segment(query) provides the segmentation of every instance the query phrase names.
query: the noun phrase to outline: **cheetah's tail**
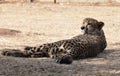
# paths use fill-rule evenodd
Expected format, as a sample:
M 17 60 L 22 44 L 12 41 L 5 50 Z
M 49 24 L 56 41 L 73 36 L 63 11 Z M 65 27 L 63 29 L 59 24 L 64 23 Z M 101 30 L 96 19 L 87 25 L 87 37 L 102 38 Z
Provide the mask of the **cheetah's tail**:
M 2 53 L 1 54 L 5 56 L 9 56 L 18 57 L 27 57 L 24 53 L 23 51 L 14 49 L 3 49 Z

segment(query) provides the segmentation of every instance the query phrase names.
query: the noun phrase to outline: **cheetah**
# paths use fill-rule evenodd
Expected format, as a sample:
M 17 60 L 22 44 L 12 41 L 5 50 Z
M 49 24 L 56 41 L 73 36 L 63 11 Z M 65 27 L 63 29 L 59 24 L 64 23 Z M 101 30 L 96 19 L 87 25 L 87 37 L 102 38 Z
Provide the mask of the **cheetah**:
M 85 18 L 83 21 L 83 23 L 81 27 L 81 29 L 84 33 L 71 38 L 72 39 L 67 39 L 58 41 L 51 43 L 41 44 L 43 45 L 32 47 L 25 47 L 23 51 L 14 49 L 4 49 L 4 52 L 3 50 L 2 55 L 6 56 L 23 57 L 31 57 L 36 58 L 45 57 L 49 57 L 55 60 L 56 63 L 63 64 L 70 64 L 75 60 L 91 57 L 95 57 L 96 56 L 100 53 L 106 48 L 107 44 L 104 32 L 102 28 L 104 26 L 104 22 L 98 21 L 96 19 L 90 18 Z

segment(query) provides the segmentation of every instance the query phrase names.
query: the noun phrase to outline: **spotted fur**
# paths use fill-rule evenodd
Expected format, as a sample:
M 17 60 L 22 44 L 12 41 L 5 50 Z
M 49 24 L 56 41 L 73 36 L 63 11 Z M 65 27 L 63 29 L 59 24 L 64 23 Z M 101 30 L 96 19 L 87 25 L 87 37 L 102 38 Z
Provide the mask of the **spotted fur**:
M 6 56 L 24 57 L 35 57 L 33 58 L 40 57 L 50 57 L 54 59 L 55 59 L 56 62 L 59 63 L 69 64 L 72 63 L 73 60 L 86 58 L 89 57 L 93 57 L 100 53 L 101 52 L 106 48 L 107 42 L 106 44 L 106 39 L 104 34 L 104 30 L 103 32 L 102 28 L 104 25 L 104 23 L 102 22 L 97 21 L 96 19 L 90 18 L 85 18 L 83 21 L 83 25 L 81 27 L 81 31 L 82 29 L 84 33 L 81 35 L 76 36 L 70 39 L 63 40 L 51 43 L 47 43 L 39 46 L 33 47 L 25 47 L 24 51 L 16 50 L 9 51 L 5 50 L 2 54 Z

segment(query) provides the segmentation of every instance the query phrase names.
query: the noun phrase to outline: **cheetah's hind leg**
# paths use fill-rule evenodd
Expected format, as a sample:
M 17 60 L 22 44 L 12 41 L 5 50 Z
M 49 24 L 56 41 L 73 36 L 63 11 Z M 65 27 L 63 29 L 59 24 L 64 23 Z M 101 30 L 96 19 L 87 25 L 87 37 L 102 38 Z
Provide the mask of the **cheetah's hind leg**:
M 72 56 L 69 54 L 68 54 L 66 49 L 59 47 L 57 50 L 57 54 L 53 55 L 56 63 L 63 64 L 71 64 L 73 60 Z
M 55 58 L 55 62 L 61 64 L 71 64 L 73 60 L 72 56 L 70 55 L 65 55 L 63 56 L 59 56 Z

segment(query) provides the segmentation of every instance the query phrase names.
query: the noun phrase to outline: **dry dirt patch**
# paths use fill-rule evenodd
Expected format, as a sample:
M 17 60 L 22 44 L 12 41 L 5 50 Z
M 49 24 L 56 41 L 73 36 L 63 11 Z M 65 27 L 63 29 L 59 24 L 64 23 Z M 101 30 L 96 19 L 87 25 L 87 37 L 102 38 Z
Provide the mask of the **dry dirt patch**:
M 0 28 L 0 36 L 11 36 L 12 37 L 17 35 L 18 34 L 22 32 L 19 31 L 10 29 Z

